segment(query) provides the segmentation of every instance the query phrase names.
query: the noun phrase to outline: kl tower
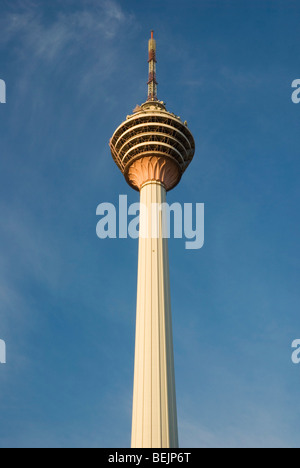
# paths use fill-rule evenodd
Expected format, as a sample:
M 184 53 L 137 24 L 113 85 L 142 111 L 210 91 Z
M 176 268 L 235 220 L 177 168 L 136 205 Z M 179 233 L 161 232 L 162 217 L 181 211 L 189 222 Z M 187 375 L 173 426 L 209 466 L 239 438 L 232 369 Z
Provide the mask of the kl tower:
M 143 105 L 137 106 L 133 113 L 117 128 L 110 141 L 112 157 L 124 175 L 127 182 L 134 189 L 140 192 L 140 203 L 146 210 L 140 210 L 137 300 L 135 356 L 132 429 L 132 448 L 178 448 L 178 435 L 172 329 L 168 249 L 168 242 L 164 233 L 164 210 L 160 211 L 158 216 L 148 216 L 153 213 L 152 208 L 166 202 L 166 193 L 177 185 L 194 155 L 195 149 L 194 139 L 186 124 L 178 117 L 167 111 L 164 103 L 157 99 L 156 64 L 156 43 L 152 31 L 149 43 L 149 66 L 148 99 Z

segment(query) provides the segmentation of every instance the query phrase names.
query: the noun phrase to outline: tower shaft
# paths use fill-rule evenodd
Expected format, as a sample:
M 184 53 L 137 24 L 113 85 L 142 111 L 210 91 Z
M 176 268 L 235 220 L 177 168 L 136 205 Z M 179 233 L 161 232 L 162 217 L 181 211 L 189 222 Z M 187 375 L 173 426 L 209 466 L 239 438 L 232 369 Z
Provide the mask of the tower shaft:
M 158 216 L 152 216 L 154 207 L 166 202 L 166 189 L 160 181 L 150 180 L 143 185 L 140 192 L 141 203 L 138 276 L 135 359 L 132 434 L 132 448 L 178 448 L 178 437 L 173 347 L 169 273 L 168 242 L 167 238 L 163 238 L 163 212 L 157 211 Z

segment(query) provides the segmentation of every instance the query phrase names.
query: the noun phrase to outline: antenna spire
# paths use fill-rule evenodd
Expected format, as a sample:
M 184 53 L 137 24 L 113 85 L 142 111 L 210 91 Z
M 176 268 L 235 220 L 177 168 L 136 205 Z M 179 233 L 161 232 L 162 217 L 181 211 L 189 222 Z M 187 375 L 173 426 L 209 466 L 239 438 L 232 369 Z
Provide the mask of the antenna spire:
M 157 99 L 157 91 L 156 70 L 156 42 L 154 38 L 154 33 L 152 29 L 151 33 L 151 37 L 148 44 L 149 54 L 149 61 L 148 59 L 149 67 L 149 79 L 147 85 L 148 83 L 148 101 L 156 101 Z

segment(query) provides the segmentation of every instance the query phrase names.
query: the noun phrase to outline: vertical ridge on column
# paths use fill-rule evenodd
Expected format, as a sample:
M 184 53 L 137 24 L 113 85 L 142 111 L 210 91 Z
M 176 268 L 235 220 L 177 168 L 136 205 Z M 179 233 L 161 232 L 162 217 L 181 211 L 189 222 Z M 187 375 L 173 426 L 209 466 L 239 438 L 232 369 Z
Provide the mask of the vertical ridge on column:
M 156 220 L 152 219 L 152 204 L 160 205 L 166 201 L 166 190 L 160 182 L 152 181 L 146 183 L 141 189 L 141 205 L 147 207 L 147 213 L 140 212 L 140 227 L 139 250 L 138 279 L 137 310 L 135 360 L 132 441 L 132 447 L 137 448 L 176 448 L 178 444 L 173 350 L 168 255 L 168 241 L 163 236 L 163 214 L 160 210 Z M 152 229 L 154 223 L 158 223 L 156 236 Z M 146 233 L 142 223 L 147 223 Z M 144 239 L 142 233 L 146 234 Z

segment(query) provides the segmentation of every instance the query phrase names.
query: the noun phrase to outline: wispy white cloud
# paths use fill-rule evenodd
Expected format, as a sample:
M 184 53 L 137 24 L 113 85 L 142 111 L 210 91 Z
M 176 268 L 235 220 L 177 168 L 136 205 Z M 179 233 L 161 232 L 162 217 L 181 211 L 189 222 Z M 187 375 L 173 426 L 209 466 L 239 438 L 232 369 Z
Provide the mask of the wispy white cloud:
M 55 60 L 61 52 L 69 54 L 75 52 L 74 43 L 78 43 L 85 44 L 85 47 L 92 47 L 95 45 L 89 42 L 93 35 L 97 35 L 99 39 L 105 40 L 114 39 L 121 25 L 132 21 L 132 17 L 124 13 L 120 5 L 112 0 L 107 0 L 100 3 L 95 14 L 93 11 L 84 9 L 68 13 L 64 13 L 60 12 L 54 20 L 50 22 L 44 19 L 38 7 L 26 7 L 21 11 L 8 13 L 0 19 L 1 30 L 0 44 L 5 45 L 15 39 L 19 39 L 19 43 L 21 48 L 19 52 L 30 50 L 33 56 L 43 59 L 47 61 Z M 99 42 L 99 50 L 101 50 L 101 42 Z
M 74 75 L 74 80 L 77 84 L 79 94 L 84 93 L 84 89 L 93 89 L 93 84 L 104 82 L 113 72 L 119 56 L 119 50 L 121 42 L 116 40 L 122 33 L 123 28 L 133 29 L 135 22 L 134 16 L 125 12 L 121 5 L 113 0 L 94 3 L 93 8 L 87 8 L 85 1 L 80 8 L 69 10 L 60 10 L 51 20 L 43 15 L 43 9 L 38 5 L 26 5 L 10 12 L 4 13 L 0 21 L 0 48 L 10 49 L 12 55 L 22 69 L 22 77 L 19 84 L 19 89 L 23 94 L 27 91 L 31 84 L 32 77 L 38 75 L 42 77 L 43 70 L 48 69 L 48 73 L 63 74 L 67 72 L 72 68 Z M 35 89 L 35 96 L 39 91 Z
M 297 446 L 291 438 L 286 436 L 283 426 L 278 425 L 278 421 L 274 421 L 274 414 L 271 419 L 261 408 L 256 410 L 253 414 L 253 419 L 257 418 L 256 425 L 249 419 L 246 421 L 238 421 L 235 426 L 225 425 L 220 429 L 215 430 L 211 427 L 207 427 L 193 420 L 185 420 L 180 424 L 181 444 L 183 447 L 194 448 L 292 448 Z
M 255 71 L 248 70 L 243 72 L 227 66 L 223 66 L 220 71 L 221 75 L 226 82 L 231 84 L 238 88 L 247 89 L 250 87 L 256 87 L 262 84 L 262 83 L 267 77 L 262 76 L 262 74 Z
M 38 222 L 33 220 L 29 209 L 21 214 L 13 204 L 8 205 L 0 202 L 0 212 L 2 221 L 0 227 L 0 243 L 2 247 L 0 265 L 0 337 L 8 342 L 8 365 L 13 367 L 30 365 L 23 347 L 29 334 L 35 329 L 39 313 L 34 306 L 34 300 L 26 285 L 30 281 L 50 291 L 54 291 L 59 281 L 60 275 L 60 263 L 59 254 L 51 245 L 50 239 L 43 234 Z

